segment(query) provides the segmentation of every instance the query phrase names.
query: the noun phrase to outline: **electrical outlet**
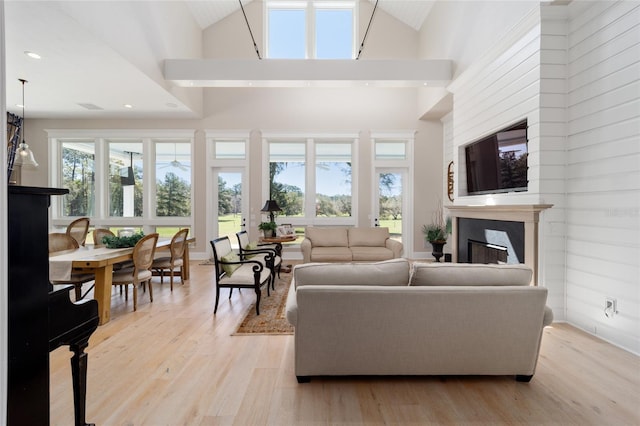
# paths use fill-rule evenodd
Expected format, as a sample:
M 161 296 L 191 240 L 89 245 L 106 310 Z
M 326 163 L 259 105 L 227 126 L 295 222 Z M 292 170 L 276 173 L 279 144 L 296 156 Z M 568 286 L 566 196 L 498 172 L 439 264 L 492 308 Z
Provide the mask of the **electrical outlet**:
M 617 310 L 617 300 L 613 298 L 609 297 L 605 298 L 605 305 L 604 312 L 606 317 L 609 318 L 613 317 L 614 315 L 618 313 Z

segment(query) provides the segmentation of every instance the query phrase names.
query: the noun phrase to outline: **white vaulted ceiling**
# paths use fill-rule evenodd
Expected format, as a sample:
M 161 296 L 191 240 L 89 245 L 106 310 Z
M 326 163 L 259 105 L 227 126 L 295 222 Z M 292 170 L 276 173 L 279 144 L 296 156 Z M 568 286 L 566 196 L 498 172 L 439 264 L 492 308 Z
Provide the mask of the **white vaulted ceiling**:
M 429 12 L 435 1 L 425 0 L 378 0 L 378 7 L 416 30 L 420 29 Z M 240 9 L 239 0 L 210 0 L 206 1 L 198 0 L 185 0 L 194 17 L 202 29 L 206 28 L 222 19 Z M 252 2 L 252 0 L 242 0 L 242 4 L 246 5 Z M 375 4 L 377 0 L 368 0 L 370 3 Z
M 104 118 L 133 119 L 166 117 L 177 118 L 197 118 L 201 112 L 202 89 L 185 87 L 165 79 L 163 65 L 166 59 L 197 59 L 201 57 L 202 30 L 238 10 L 240 6 L 238 0 L 193 0 L 101 1 L 95 0 L 49 1 L 22 0 L 4 2 L 6 85 L 6 105 L 8 111 L 21 114 L 22 88 L 18 79 L 23 78 L 29 81 L 25 87 L 26 118 Z M 426 0 L 379 0 L 379 8 L 416 29 L 420 28 L 434 2 Z M 25 51 L 38 52 L 42 57 L 41 61 L 27 58 Z M 133 105 L 131 109 L 124 108 L 125 103 Z

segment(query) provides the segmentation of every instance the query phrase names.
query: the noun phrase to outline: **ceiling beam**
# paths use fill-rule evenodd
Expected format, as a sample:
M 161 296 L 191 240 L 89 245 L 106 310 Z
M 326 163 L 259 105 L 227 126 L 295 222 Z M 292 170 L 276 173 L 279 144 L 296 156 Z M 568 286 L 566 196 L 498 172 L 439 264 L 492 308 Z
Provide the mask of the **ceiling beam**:
M 188 87 L 301 87 L 309 86 L 330 87 L 372 86 L 377 87 L 421 87 L 425 86 L 444 87 L 452 80 L 452 60 L 296 60 L 276 59 L 268 60 L 166 59 L 164 65 L 164 77 L 179 86 Z

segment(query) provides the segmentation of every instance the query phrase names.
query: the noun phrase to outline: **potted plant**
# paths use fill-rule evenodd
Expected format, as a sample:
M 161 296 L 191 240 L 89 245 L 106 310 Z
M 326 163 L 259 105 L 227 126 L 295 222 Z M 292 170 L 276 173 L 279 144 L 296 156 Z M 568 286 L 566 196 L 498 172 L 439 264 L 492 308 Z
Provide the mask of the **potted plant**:
M 261 222 L 258 227 L 259 230 L 263 231 L 263 234 L 265 238 L 269 238 L 274 236 L 277 225 L 275 222 Z
M 441 208 L 434 215 L 434 219 L 432 223 L 421 227 L 426 240 L 432 245 L 432 254 L 438 263 L 443 255 L 443 248 L 451 231 L 451 222 L 450 218 L 444 219 Z

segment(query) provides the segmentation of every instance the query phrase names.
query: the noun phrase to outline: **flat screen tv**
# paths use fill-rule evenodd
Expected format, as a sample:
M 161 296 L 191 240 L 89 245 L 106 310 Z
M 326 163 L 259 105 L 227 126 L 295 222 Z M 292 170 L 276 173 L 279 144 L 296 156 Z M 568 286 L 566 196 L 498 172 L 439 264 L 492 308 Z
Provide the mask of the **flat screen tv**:
M 465 149 L 467 185 L 467 194 L 472 195 L 520 191 L 526 191 L 528 186 L 527 169 L 527 121 L 524 120 L 467 145 Z

